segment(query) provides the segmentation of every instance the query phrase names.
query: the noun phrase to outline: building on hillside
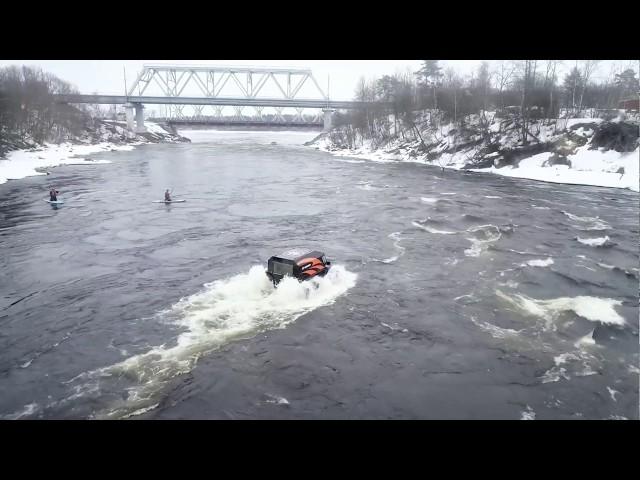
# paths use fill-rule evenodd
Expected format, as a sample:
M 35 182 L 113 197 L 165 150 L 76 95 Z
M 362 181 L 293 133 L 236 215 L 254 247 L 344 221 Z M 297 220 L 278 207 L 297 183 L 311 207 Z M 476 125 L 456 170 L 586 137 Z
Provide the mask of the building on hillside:
M 628 97 L 620 101 L 617 108 L 627 111 L 636 111 L 636 112 L 640 110 L 640 99 L 637 95 L 632 97 Z

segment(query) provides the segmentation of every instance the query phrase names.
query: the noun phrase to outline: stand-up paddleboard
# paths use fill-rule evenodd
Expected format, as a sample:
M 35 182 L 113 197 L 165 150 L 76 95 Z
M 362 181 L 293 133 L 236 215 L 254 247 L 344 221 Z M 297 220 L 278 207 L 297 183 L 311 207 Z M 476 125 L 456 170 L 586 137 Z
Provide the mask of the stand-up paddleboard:
M 153 201 L 153 203 L 164 203 L 168 204 L 173 203 L 182 203 L 187 201 L 183 199 L 178 199 L 180 200 L 174 200 L 170 201 L 160 200 Z
M 46 202 L 53 205 L 57 205 L 64 204 L 64 201 L 61 200 L 53 201 L 45 199 L 42 199 Z

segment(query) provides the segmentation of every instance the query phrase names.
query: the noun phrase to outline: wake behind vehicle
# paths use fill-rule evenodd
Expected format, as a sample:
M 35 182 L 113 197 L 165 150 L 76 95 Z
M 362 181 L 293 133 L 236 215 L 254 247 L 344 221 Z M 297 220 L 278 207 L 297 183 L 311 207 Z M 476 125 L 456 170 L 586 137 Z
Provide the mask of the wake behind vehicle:
M 319 276 L 324 276 L 330 269 L 331 262 L 327 260 L 324 252 L 307 249 L 293 249 L 269 258 L 266 274 L 276 287 L 285 276 L 293 277 L 301 281 L 307 280 Z

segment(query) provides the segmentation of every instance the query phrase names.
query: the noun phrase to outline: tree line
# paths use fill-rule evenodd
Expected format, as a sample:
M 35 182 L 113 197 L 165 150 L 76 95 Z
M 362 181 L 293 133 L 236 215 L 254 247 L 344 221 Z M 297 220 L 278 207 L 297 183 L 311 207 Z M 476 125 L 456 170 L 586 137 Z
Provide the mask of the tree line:
M 88 119 L 88 110 L 82 107 L 78 108 L 62 104 L 56 104 L 53 95 L 58 94 L 69 94 L 80 93 L 71 84 L 37 67 L 23 66 L 9 66 L 0 68 L 0 140 L 4 137 L 17 137 L 25 139 L 30 139 L 37 143 L 48 142 L 58 142 L 73 138 L 81 133 Z
M 509 116 L 518 124 L 522 144 L 527 144 L 535 134 L 531 132 L 531 122 L 552 122 L 561 117 L 567 118 L 585 116 L 585 111 L 615 109 L 627 98 L 638 98 L 639 83 L 635 70 L 630 66 L 611 71 L 605 80 L 596 81 L 595 73 L 599 62 L 591 60 L 578 62 L 560 79 L 560 72 L 564 62 L 556 60 L 540 61 L 536 60 L 484 62 L 471 75 L 461 76 L 452 68 L 443 69 L 437 60 L 425 60 L 417 72 L 404 72 L 367 81 L 363 78 L 358 82 L 354 100 L 380 103 L 349 112 L 336 114 L 334 124 L 341 127 L 349 145 L 353 145 L 357 137 L 371 139 L 374 145 L 384 143 L 390 139 L 410 137 L 422 141 L 419 122 L 427 119 L 433 127 L 447 121 L 463 126 L 471 114 L 479 114 L 481 123 L 486 122 L 485 111 L 496 111 L 499 116 Z

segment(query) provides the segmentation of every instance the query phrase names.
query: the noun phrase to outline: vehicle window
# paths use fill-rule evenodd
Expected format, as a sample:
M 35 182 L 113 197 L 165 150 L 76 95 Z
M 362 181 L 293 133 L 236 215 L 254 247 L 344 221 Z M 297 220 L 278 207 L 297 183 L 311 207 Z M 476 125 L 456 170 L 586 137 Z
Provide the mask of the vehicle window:
M 272 273 L 280 275 L 293 275 L 293 265 L 284 263 L 274 262 L 273 265 L 273 269 Z

